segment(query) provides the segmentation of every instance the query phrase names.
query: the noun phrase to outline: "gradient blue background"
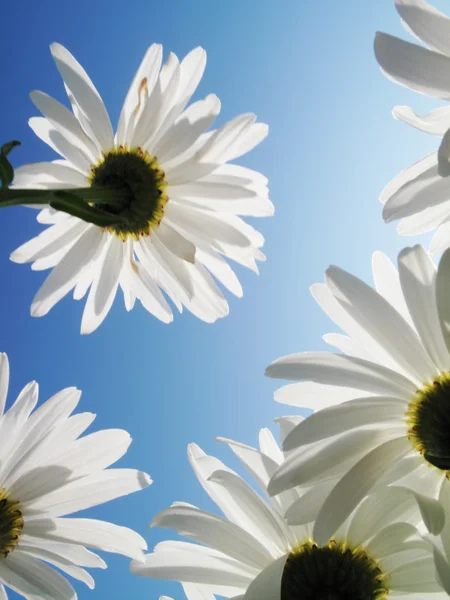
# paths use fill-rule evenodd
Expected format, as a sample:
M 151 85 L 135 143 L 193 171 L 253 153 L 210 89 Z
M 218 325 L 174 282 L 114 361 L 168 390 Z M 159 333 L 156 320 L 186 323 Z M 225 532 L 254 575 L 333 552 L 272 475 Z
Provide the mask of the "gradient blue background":
M 391 119 L 390 110 L 394 104 L 410 104 L 423 111 L 433 103 L 383 79 L 373 57 L 372 42 L 377 28 L 407 38 L 390 0 L 374 2 L 321 0 L 313 2 L 174 0 L 169 2 L 86 0 L 72 2 L 27 0 L 2 4 L 2 85 L 0 97 L 1 142 L 17 138 L 24 144 L 12 154 L 16 164 L 57 158 L 27 127 L 28 118 L 37 114 L 27 94 L 38 88 L 67 103 L 62 83 L 47 48 L 55 40 L 65 45 L 88 70 L 116 124 L 124 95 L 147 47 L 156 40 L 181 57 L 198 44 L 208 51 L 208 67 L 195 98 L 214 92 L 222 101 L 221 123 L 241 112 L 253 111 L 270 126 L 270 135 L 262 145 L 239 162 L 267 174 L 277 216 L 255 223 L 266 237 L 266 260 L 259 277 L 236 266 L 245 291 L 242 301 L 230 297 L 230 316 L 211 327 L 186 314 L 178 315 L 170 326 L 159 323 L 140 307 L 127 314 L 120 294 L 101 329 L 86 338 L 78 334 L 83 305 L 66 296 L 44 319 L 31 319 L 29 304 L 46 274 L 9 261 L 10 252 L 41 230 L 33 211 L 23 208 L 5 210 L 0 216 L 0 347 L 9 354 L 12 370 L 10 400 L 32 378 L 40 383 L 42 400 L 65 386 L 75 385 L 84 391 L 79 409 L 98 413 L 95 428 L 122 427 L 130 432 L 134 442 L 120 465 L 144 469 L 153 476 L 154 486 L 86 513 L 132 527 L 144 535 L 150 547 L 171 533 L 146 529 L 153 515 L 177 499 L 213 508 L 191 472 L 186 457 L 186 446 L 191 440 L 235 466 L 230 450 L 213 440 L 217 434 L 255 445 L 259 428 L 272 425 L 273 417 L 294 412 L 273 402 L 272 393 L 279 383 L 263 378 L 264 367 L 277 357 L 295 351 L 325 348 L 320 336 L 330 330 L 330 324 L 309 295 L 309 284 L 322 279 L 325 268 L 333 262 L 370 281 L 371 253 L 381 248 L 394 259 L 399 249 L 417 240 L 397 237 L 394 226 L 383 225 L 378 194 L 393 175 L 437 146 L 436 140 Z M 95 572 L 96 588 L 93 592 L 75 582 L 80 598 L 156 598 L 161 594 L 184 597 L 178 583 L 151 581 L 128 574 L 128 559 L 107 555 L 109 570 Z

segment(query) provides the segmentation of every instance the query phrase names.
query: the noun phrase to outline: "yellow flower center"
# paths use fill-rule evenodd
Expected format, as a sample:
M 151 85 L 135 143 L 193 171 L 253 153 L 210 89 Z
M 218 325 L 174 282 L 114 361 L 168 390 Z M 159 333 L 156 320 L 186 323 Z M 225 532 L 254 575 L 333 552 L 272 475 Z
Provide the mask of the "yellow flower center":
M 23 529 L 24 523 L 19 503 L 11 498 L 4 490 L 0 489 L 0 558 L 6 558 L 11 551 L 16 547 Z
M 313 542 L 309 541 L 295 548 L 288 557 L 283 573 L 281 585 L 281 600 L 385 600 L 390 593 L 386 585 L 387 576 L 383 574 L 376 561 L 364 550 L 360 548 L 352 549 L 345 544 L 331 540 L 327 545 L 320 547 Z
M 159 226 L 164 214 L 164 209 L 168 199 L 165 192 L 167 185 L 165 174 L 160 167 L 155 157 L 138 147 L 120 146 L 104 154 L 102 159 L 92 167 L 87 180 L 91 186 L 117 191 L 120 202 L 114 205 L 102 204 L 97 206 L 111 215 L 117 215 L 122 218 L 119 223 L 109 227 L 107 229 L 124 240 L 129 237 L 137 239 L 141 236 L 148 236 L 154 228 Z
M 418 390 L 409 405 L 406 414 L 408 429 L 408 436 L 413 446 L 429 463 L 443 471 L 450 471 L 450 373 L 446 372 L 436 377 L 431 383 L 426 383 L 422 389 Z

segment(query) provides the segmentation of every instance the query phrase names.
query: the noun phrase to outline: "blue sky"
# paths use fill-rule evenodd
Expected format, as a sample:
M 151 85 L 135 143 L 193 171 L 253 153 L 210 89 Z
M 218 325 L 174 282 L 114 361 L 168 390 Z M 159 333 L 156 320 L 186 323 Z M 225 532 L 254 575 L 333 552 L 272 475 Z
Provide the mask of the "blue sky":
M 89 72 L 116 123 L 125 94 L 147 46 L 158 41 L 181 57 L 198 44 L 208 51 L 208 65 L 196 98 L 215 92 L 222 101 L 221 123 L 241 112 L 254 112 L 271 127 L 266 142 L 238 162 L 268 175 L 276 216 L 255 223 L 265 236 L 267 260 L 257 275 L 235 267 L 244 287 L 244 299 L 230 297 L 230 316 L 214 325 L 203 324 L 188 313 L 177 315 L 173 324 L 163 325 L 139 307 L 127 314 L 120 294 L 104 324 L 92 336 L 79 336 L 82 305 L 69 296 L 41 320 L 29 317 L 30 302 L 46 274 L 9 261 L 10 252 L 41 230 L 33 210 L 16 208 L 3 211 L 0 220 L 0 349 L 9 353 L 12 375 L 10 400 L 28 380 L 37 379 L 43 400 L 64 386 L 75 385 L 84 391 L 79 409 L 98 413 L 95 428 L 120 427 L 129 431 L 134 442 L 120 466 L 144 469 L 154 477 L 153 487 L 86 513 L 132 527 L 145 536 L 150 548 L 170 533 L 146 529 L 153 515 L 177 499 L 212 508 L 191 472 L 186 457 L 186 445 L 193 440 L 235 467 L 230 451 L 213 440 L 217 434 L 255 445 L 259 428 L 272 425 L 274 417 L 294 412 L 272 401 L 273 390 L 280 385 L 263 377 L 265 366 L 278 356 L 296 351 L 325 348 L 321 337 L 331 326 L 307 291 L 311 283 L 321 280 L 328 264 L 337 264 L 369 281 L 372 252 L 381 248 L 394 260 L 399 249 L 418 240 L 398 237 L 394 226 L 383 225 L 378 194 L 392 176 L 437 146 L 436 140 L 393 120 L 389 112 L 395 104 L 413 104 L 420 112 L 433 104 L 383 78 L 373 58 L 372 43 L 376 29 L 406 37 L 390 0 L 374 2 L 320 0 L 315 2 L 173 0 L 164 3 L 151 0 L 47 2 L 9 2 L 2 7 L 2 92 L 0 96 L 1 142 L 19 138 L 24 145 L 13 153 L 14 164 L 55 159 L 55 155 L 27 127 L 28 118 L 37 114 L 27 94 L 37 88 L 66 103 L 63 86 L 47 47 L 55 40 L 66 46 Z M 106 556 L 110 569 L 96 573 L 96 590 L 74 584 L 81 598 L 157 598 L 161 593 L 183 598 L 179 584 L 137 578 L 128 574 L 128 559 Z

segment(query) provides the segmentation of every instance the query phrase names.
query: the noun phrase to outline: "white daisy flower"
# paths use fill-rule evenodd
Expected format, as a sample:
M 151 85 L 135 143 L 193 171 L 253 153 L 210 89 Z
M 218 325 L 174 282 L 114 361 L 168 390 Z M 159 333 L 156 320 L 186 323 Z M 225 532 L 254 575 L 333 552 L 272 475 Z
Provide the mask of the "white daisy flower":
M 115 136 L 102 99 L 83 68 L 64 47 L 53 43 L 51 52 L 64 82 L 73 112 L 42 92 L 33 92 L 30 97 L 45 117 L 31 118 L 30 126 L 38 136 L 62 156 L 63 160 L 26 165 L 15 171 L 14 188 L 72 188 L 78 193 L 80 187 L 89 193 L 111 192 L 115 199 L 111 204 L 98 204 L 100 197 L 95 196 L 85 210 L 95 210 L 103 215 L 96 225 L 71 215 L 80 213 L 75 203 L 69 210 L 71 214 L 47 208 L 40 212 L 38 221 L 51 226 L 12 253 L 11 260 L 22 263 L 31 262 L 34 270 L 53 269 L 33 300 L 30 313 L 34 316 L 44 316 L 62 298 L 74 288 L 74 299 L 82 299 L 90 288 L 81 325 L 81 333 L 90 333 L 98 327 L 110 309 L 119 286 L 123 291 L 126 310 L 131 310 L 138 298 L 148 311 L 164 322 L 172 321 L 172 312 L 161 289 L 181 311 L 183 305 L 203 321 L 212 322 L 228 314 L 228 304 L 213 277 L 238 297 L 242 296 L 241 284 L 223 256 L 257 272 L 256 260 L 265 260 L 260 248 L 265 240 L 240 217 L 273 215 L 273 207 L 268 198 L 267 179 L 258 172 L 229 163 L 258 145 L 267 136 L 267 125 L 255 122 L 254 114 L 242 114 L 217 129 L 208 131 L 220 111 L 220 101 L 214 94 L 187 106 L 202 77 L 206 62 L 206 52 L 197 47 L 180 62 L 172 52 L 161 70 L 162 48 L 156 43 L 149 48 L 135 76 L 125 100 Z
M 393 111 L 393 116 L 431 135 L 443 138 L 439 151 L 431 153 L 400 173 L 383 191 L 380 200 L 384 204 L 383 213 L 384 221 L 389 222 L 400 219 L 398 232 L 403 235 L 414 235 L 438 229 L 431 242 L 430 250 L 434 253 L 441 252 L 450 246 L 450 163 L 450 106 L 441 107 L 424 116 L 418 115 L 408 106 L 396 106 Z M 375 55 L 385 75 L 399 84 L 431 97 L 450 101 L 450 19 L 445 15 L 423 0 L 395 0 L 395 4 L 406 30 L 429 48 L 423 47 L 383 33 L 378 33 L 375 42 Z
M 398 272 L 386 256 L 376 252 L 373 258 L 373 274 L 376 290 L 334 265 L 327 270 L 324 284 L 312 285 L 312 294 L 323 310 L 346 334 L 327 334 L 323 339 L 343 353 L 305 352 L 280 358 L 267 368 L 266 375 L 301 382 L 286 386 L 277 391 L 275 397 L 279 402 L 311 408 L 318 411 L 297 425 L 285 440 L 284 449 L 292 452 L 270 482 L 269 493 L 275 494 L 295 486 L 309 485 L 332 478 L 340 480 L 332 488 L 319 513 L 313 536 L 319 540 L 329 537 L 337 526 L 370 490 L 396 482 L 421 494 L 419 501 L 440 498 L 445 506 L 449 487 L 450 457 L 450 426 L 449 422 L 450 390 L 450 250 L 444 254 L 437 270 L 427 252 L 420 246 L 401 250 L 398 259 Z M 444 524 L 437 505 L 431 502 L 429 509 L 437 511 L 428 528 L 437 534 Z
M 131 441 L 129 434 L 122 430 L 103 430 L 80 437 L 96 417 L 90 413 L 72 414 L 78 403 L 81 393 L 75 388 L 65 388 L 34 410 L 38 400 L 38 387 L 35 381 L 27 385 L 10 408 L 4 413 L 9 380 L 9 366 L 6 354 L 0 354 L 0 429 L 1 449 L 0 472 L 0 599 L 7 599 L 5 585 L 28 599 L 44 598 L 58 600 L 74 600 L 77 596 L 69 581 L 53 567 L 93 588 L 95 580 L 83 567 L 106 568 L 105 561 L 85 547 L 121 554 L 138 560 L 142 559 L 146 543 L 138 534 L 127 528 L 90 518 L 67 518 L 66 516 L 145 488 L 152 482 L 147 474 L 131 469 L 107 469 L 125 453 Z
M 346 598 L 370 600 L 400 597 L 419 600 L 425 592 L 435 599 L 445 597 L 436 579 L 431 546 L 418 536 L 415 526 L 421 521 L 413 496 L 403 489 L 390 488 L 364 500 L 348 519 L 337 528 L 326 542 L 318 545 L 312 536 L 312 523 L 293 525 L 282 518 L 286 508 L 302 498 L 296 489 L 267 500 L 260 496 L 245 480 L 214 457 L 206 455 L 198 446 L 191 444 L 188 449 L 189 460 L 201 485 L 223 513 L 223 517 L 202 510 L 190 504 L 178 502 L 156 515 L 151 524 L 174 530 L 193 541 L 165 541 L 158 544 L 153 553 L 146 556 L 145 562 L 131 562 L 131 569 L 135 574 L 152 578 L 175 580 L 195 585 L 209 598 L 208 594 L 250 600 Z M 232 441 L 226 440 L 265 494 L 271 476 L 285 458 L 268 430 L 261 430 L 259 450 Z M 306 497 L 303 518 L 309 519 L 312 509 L 311 504 Z

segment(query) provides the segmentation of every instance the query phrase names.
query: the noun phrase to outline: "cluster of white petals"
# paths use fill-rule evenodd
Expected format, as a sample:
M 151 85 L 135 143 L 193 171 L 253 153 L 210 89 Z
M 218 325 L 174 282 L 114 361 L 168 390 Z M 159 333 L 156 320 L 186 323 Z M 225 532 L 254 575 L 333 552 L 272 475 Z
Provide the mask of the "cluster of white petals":
M 450 147 L 449 143 L 450 115 L 450 106 L 446 105 L 435 110 L 424 116 L 418 115 L 409 106 L 395 106 L 393 113 L 395 117 L 426 133 L 443 138 L 439 150 L 426 156 L 402 172 L 386 186 L 380 198 L 384 205 L 383 216 L 386 222 L 401 219 L 397 232 L 403 235 L 414 235 L 436 230 L 429 249 L 433 254 L 442 252 L 450 246 L 450 190 L 449 167 Z M 450 18 L 423 0 L 395 0 L 395 4 L 406 30 L 425 46 L 415 44 L 384 33 L 377 34 L 375 41 L 375 51 L 376 57 L 385 75 L 399 84 L 431 97 L 450 101 Z
M 82 436 L 96 416 L 88 412 L 72 414 L 79 402 L 81 393 L 75 388 L 65 388 L 35 409 L 38 401 L 38 385 L 34 381 L 25 386 L 9 410 L 5 411 L 9 379 L 9 364 L 6 354 L 0 354 L 0 429 L 1 449 L 0 472 L 0 598 L 7 598 L 4 585 L 27 598 L 51 598 L 57 600 L 74 600 L 77 596 L 71 584 L 53 567 L 93 588 L 94 580 L 85 568 L 107 568 L 103 559 L 87 548 L 117 553 L 141 561 L 147 545 L 142 537 L 130 529 L 100 520 L 66 516 L 143 489 L 152 483 L 148 474 L 132 469 L 108 468 L 125 454 L 131 442 L 130 434 L 120 429 L 102 430 Z M 11 538 L 7 541 L 9 520 L 5 508 L 9 505 L 14 508 L 15 529 Z
M 313 487 L 305 491 L 295 488 L 268 499 L 266 493 L 271 476 L 284 464 L 285 457 L 268 429 L 260 431 L 259 450 L 224 438 L 259 488 L 259 493 L 246 481 L 216 458 L 205 454 L 198 446 L 191 444 L 188 449 L 189 461 L 199 482 L 224 516 L 217 515 L 183 502 L 177 502 L 154 517 L 152 525 L 172 529 L 193 541 L 162 541 L 143 562 L 132 561 L 131 571 L 142 576 L 180 581 L 194 585 L 205 595 L 198 598 L 213 598 L 212 594 L 234 599 L 259 600 L 272 600 L 283 597 L 282 586 L 287 561 L 300 554 L 302 546 L 308 546 L 314 539 L 313 530 L 317 517 L 319 495 Z M 341 546 L 350 554 L 354 551 L 367 554 L 376 563 L 383 589 L 392 597 L 419 599 L 427 592 L 435 600 L 447 597 L 436 580 L 432 545 L 420 537 L 416 528 L 422 522 L 414 497 L 407 489 L 397 487 L 386 489 L 368 497 L 335 528 L 327 542 Z M 321 577 L 313 572 L 303 573 L 310 580 L 313 599 L 315 586 L 323 592 Z M 291 431 L 298 419 L 281 418 L 282 436 Z M 296 505 L 296 517 L 292 519 L 284 517 L 292 505 Z M 330 569 L 327 578 L 331 584 L 335 574 Z
M 12 253 L 11 260 L 21 263 L 31 262 L 34 270 L 53 269 L 31 303 L 32 316 L 43 316 L 72 289 L 75 300 L 81 299 L 88 293 L 81 326 L 82 333 L 90 333 L 98 327 L 109 312 L 119 287 L 123 292 L 126 310 L 131 310 L 137 298 L 148 312 L 167 324 L 173 317 L 166 295 L 181 312 L 183 306 L 203 321 L 212 322 L 228 314 L 228 305 L 214 278 L 239 298 L 243 292 L 235 273 L 223 257 L 258 272 L 256 261 L 266 259 L 260 249 L 264 242 L 262 235 L 244 221 L 241 216 L 271 216 L 274 208 L 268 197 L 267 179 L 257 172 L 230 162 L 251 150 L 266 137 L 269 128 L 252 114 L 242 114 L 214 130 L 209 130 L 221 109 L 219 98 L 212 94 L 187 106 L 201 79 L 206 65 L 206 52 L 201 48 L 194 49 L 180 62 L 172 52 L 162 67 L 162 47 L 156 43 L 149 48 L 136 74 L 126 97 L 115 135 L 102 99 L 84 69 L 64 47 L 53 43 L 51 50 L 74 112 L 44 93 L 36 91 L 31 94 L 32 101 L 44 116 L 32 118 L 29 123 L 35 133 L 63 158 L 52 161 L 25 165 L 15 170 L 15 189 L 82 188 L 88 186 L 94 168 L 118 148 L 138 149 L 157 161 L 164 174 L 166 203 L 163 216 L 148 234 L 123 239 L 106 228 L 97 226 L 65 213 L 45 208 L 38 214 L 38 221 L 50 227 Z
M 87 548 L 121 554 L 132 559 L 130 571 L 138 576 L 180 582 L 186 600 L 216 600 L 216 596 L 237 600 L 389 600 L 443 600 L 450 597 L 450 105 L 420 117 L 410 107 L 395 107 L 394 117 L 441 139 L 440 148 L 399 174 L 382 192 L 383 216 L 387 222 L 400 219 L 399 234 L 412 235 L 437 229 L 429 250 L 418 245 L 401 250 L 396 266 L 381 251 L 372 255 L 373 287 L 335 265 L 327 269 L 324 282 L 310 287 L 314 299 L 340 330 L 323 336 L 334 351 L 302 352 L 277 359 L 265 371 L 269 377 L 292 381 L 274 393 L 278 403 L 312 410 L 308 417 L 279 417 L 281 448 L 268 428 L 260 431 L 258 449 L 221 437 L 246 469 L 245 478 L 194 444 L 188 445 L 188 459 L 198 481 L 221 515 L 178 500 L 152 518 L 152 526 L 172 530 L 186 539 L 160 541 L 148 555 L 146 540 L 130 529 L 98 520 L 67 516 L 145 488 L 152 483 L 148 475 L 135 469 L 109 468 L 126 453 L 132 438 L 123 430 L 104 430 L 82 436 L 95 417 L 90 413 L 73 414 L 81 394 L 74 388 L 64 389 L 38 407 L 37 383 L 29 383 L 5 411 L 9 377 L 8 357 L 0 354 L 0 600 L 7 600 L 7 587 L 30 600 L 75 600 L 77 595 L 65 574 L 94 588 L 94 579 L 84 568 L 106 568 L 104 560 Z M 32 92 L 32 100 L 43 116 L 30 119 L 31 129 L 63 158 L 16 169 L 13 190 L 50 190 L 53 204 L 42 207 L 36 219 L 49 227 L 11 254 L 12 261 L 32 264 L 32 270 L 51 270 L 31 305 L 32 316 L 42 316 L 72 290 L 75 299 L 86 297 L 81 333 L 92 333 L 106 318 L 120 286 L 128 312 L 138 299 L 146 310 L 165 323 L 173 320 L 169 299 L 181 313 L 183 307 L 207 323 L 228 315 L 228 304 L 218 283 L 240 298 L 243 289 L 227 260 L 256 271 L 264 238 L 241 218 L 273 215 L 265 176 L 232 162 L 264 140 L 269 129 L 252 114 L 241 115 L 211 131 L 221 103 L 213 94 L 189 104 L 206 68 L 206 52 L 196 47 L 180 62 L 172 52 L 163 65 L 161 45 L 150 46 L 131 84 L 114 133 L 104 102 L 84 69 L 64 47 L 53 43 L 51 50 L 73 110 L 41 92 Z M 413 43 L 382 33 L 376 34 L 375 53 L 385 75 L 397 83 L 434 98 L 450 101 L 450 18 L 423 0 L 394 0 L 404 26 L 420 43 Z M 71 192 L 101 194 L 83 205 L 85 221 L 75 204 L 66 212 Z M 437 267 L 432 255 L 444 252 Z

